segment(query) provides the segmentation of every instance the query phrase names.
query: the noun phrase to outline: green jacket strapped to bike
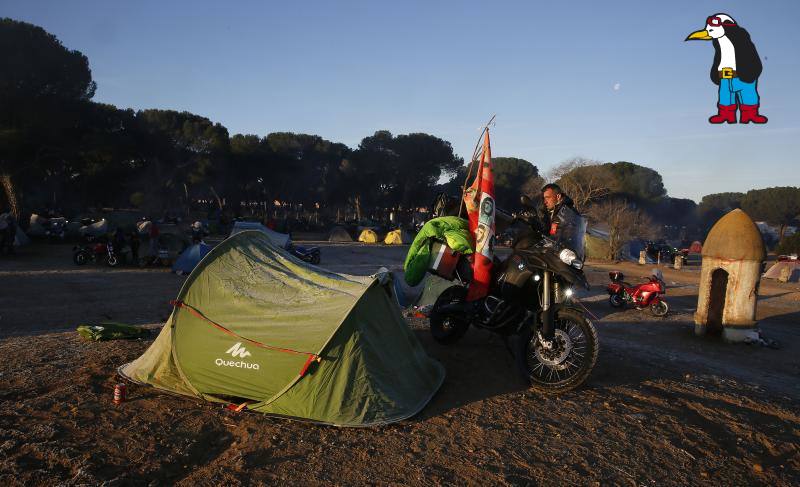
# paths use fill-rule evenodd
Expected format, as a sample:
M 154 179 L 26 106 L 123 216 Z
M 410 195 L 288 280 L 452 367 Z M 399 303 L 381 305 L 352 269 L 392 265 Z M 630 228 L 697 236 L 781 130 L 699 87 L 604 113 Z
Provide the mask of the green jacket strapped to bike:
M 469 231 L 467 220 L 453 216 L 444 216 L 427 221 L 415 238 L 410 248 L 404 263 L 404 277 L 407 284 L 413 287 L 422 281 L 429 266 L 431 240 L 445 241 L 451 249 L 464 254 L 470 254 L 474 252 L 472 235 Z

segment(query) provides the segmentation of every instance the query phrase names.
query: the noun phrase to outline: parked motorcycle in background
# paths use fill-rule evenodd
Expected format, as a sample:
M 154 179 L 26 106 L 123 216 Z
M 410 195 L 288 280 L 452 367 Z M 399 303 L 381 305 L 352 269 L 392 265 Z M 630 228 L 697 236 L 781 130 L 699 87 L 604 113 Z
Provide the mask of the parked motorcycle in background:
M 660 269 L 654 269 L 651 275 L 647 277 L 647 282 L 634 286 L 624 281 L 624 274 L 619 271 L 609 271 L 610 282 L 606 288 L 609 295 L 609 302 L 612 307 L 620 308 L 630 304 L 634 305 L 636 309 L 644 309 L 649 307 L 650 311 L 654 316 L 663 317 L 669 312 L 669 306 L 662 296 L 666 291 L 666 285 L 663 280 L 663 275 Z
M 87 237 L 86 242 L 80 245 L 73 247 L 73 260 L 76 265 L 84 265 L 90 262 L 104 262 L 111 267 L 116 267 L 119 263 L 119 259 L 115 251 L 113 244 L 105 239 L 98 239 L 91 237 Z
M 321 252 L 319 247 L 306 247 L 294 245 L 293 243 L 289 243 L 287 250 L 293 255 L 308 263 L 315 265 L 319 265 L 321 258 Z

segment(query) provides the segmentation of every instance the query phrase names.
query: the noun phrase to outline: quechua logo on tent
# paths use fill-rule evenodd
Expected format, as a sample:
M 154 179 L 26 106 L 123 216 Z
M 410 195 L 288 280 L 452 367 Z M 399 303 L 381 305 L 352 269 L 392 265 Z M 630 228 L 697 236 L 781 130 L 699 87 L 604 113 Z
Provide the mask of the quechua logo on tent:
M 243 361 L 227 360 L 218 357 L 215 361 L 216 366 L 222 366 L 260 370 L 260 367 L 258 363 L 251 363 Z M 241 342 L 237 342 L 225 352 L 235 358 L 239 358 L 244 359 L 252 354 L 242 346 Z

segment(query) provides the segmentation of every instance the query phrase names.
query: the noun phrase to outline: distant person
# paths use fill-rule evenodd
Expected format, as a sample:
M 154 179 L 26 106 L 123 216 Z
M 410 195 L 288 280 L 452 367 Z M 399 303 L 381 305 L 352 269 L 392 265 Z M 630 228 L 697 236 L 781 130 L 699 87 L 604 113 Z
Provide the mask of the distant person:
M 121 227 L 117 227 L 114 233 L 113 238 L 113 242 L 112 240 L 114 250 L 117 256 L 121 256 L 123 255 L 122 251 L 126 244 L 126 240 L 124 232 Z
M 191 231 L 192 233 L 192 243 L 197 244 L 202 243 L 203 239 L 207 234 L 204 229 L 202 223 L 199 221 L 195 221 L 192 225 Z
M 150 252 L 152 259 L 154 263 L 159 256 L 159 247 L 158 243 L 160 232 L 159 228 L 155 221 L 151 221 L 151 224 L 149 232 L 149 240 L 150 238 L 149 247 Z

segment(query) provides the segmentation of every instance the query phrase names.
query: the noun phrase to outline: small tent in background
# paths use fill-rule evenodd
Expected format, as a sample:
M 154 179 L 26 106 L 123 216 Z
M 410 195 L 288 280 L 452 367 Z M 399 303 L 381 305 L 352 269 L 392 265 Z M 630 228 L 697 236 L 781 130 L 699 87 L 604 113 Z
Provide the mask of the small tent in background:
M 410 244 L 413 240 L 407 231 L 403 229 L 397 229 L 389 232 L 386 236 L 384 243 L 390 245 L 399 245 Z
M 331 242 L 353 242 L 353 238 L 347 231 L 343 226 L 337 226 L 332 229 L 328 240 Z
M 230 235 L 231 236 L 246 230 L 256 230 L 268 236 L 275 245 L 281 248 L 288 248 L 290 244 L 290 235 L 277 232 L 266 227 L 260 223 L 254 222 L 239 221 L 235 223 Z
M 341 426 L 365 426 L 387 424 L 414 416 L 427 404 L 443 382 L 445 373 L 442 365 L 430 358 L 405 322 L 392 295 L 393 287 L 386 274 L 366 277 L 337 274 L 303 262 L 277 246 L 265 234 L 255 231 L 243 231 L 218 244 L 196 267 L 179 292 L 173 312 L 156 340 L 140 358 L 119 368 L 120 374 L 136 382 L 147 384 L 166 391 L 223 403 L 235 402 L 248 409 L 262 413 Z
M 601 259 L 608 259 L 610 251 L 609 242 L 609 234 L 608 232 L 596 227 L 587 227 L 586 233 L 584 239 L 584 250 L 586 258 Z
M 201 242 L 202 243 L 195 244 L 183 251 L 178 257 L 172 267 L 172 271 L 179 275 L 184 274 L 189 274 L 197 265 L 200 261 L 213 248 L 209 245 Z
M 30 239 L 27 235 L 21 228 L 17 227 L 16 231 L 15 236 L 14 246 L 20 247 L 26 245 L 30 243 Z
M 358 241 L 360 242 L 373 244 L 371 243 L 377 243 L 379 240 L 377 233 L 373 230 L 369 229 L 364 229 L 359 236 Z
M 82 226 L 79 231 L 80 235 L 85 236 L 90 236 L 97 237 L 105 235 L 109 232 L 109 228 L 108 221 L 104 218 L 89 225 Z
M 800 261 L 796 260 L 791 260 L 787 261 L 778 261 L 773 265 L 764 273 L 764 277 L 770 279 L 780 279 L 782 272 L 788 272 L 788 278 L 788 282 L 796 282 L 800 281 Z M 788 267 L 788 271 L 783 270 Z
M 49 220 L 46 218 L 34 213 L 31 215 L 27 233 L 29 236 L 36 237 L 46 236 L 46 229 L 45 227 L 49 224 Z
M 689 252 L 698 254 L 702 252 L 702 246 L 701 242 L 697 241 L 692 242 L 692 243 L 689 248 Z

